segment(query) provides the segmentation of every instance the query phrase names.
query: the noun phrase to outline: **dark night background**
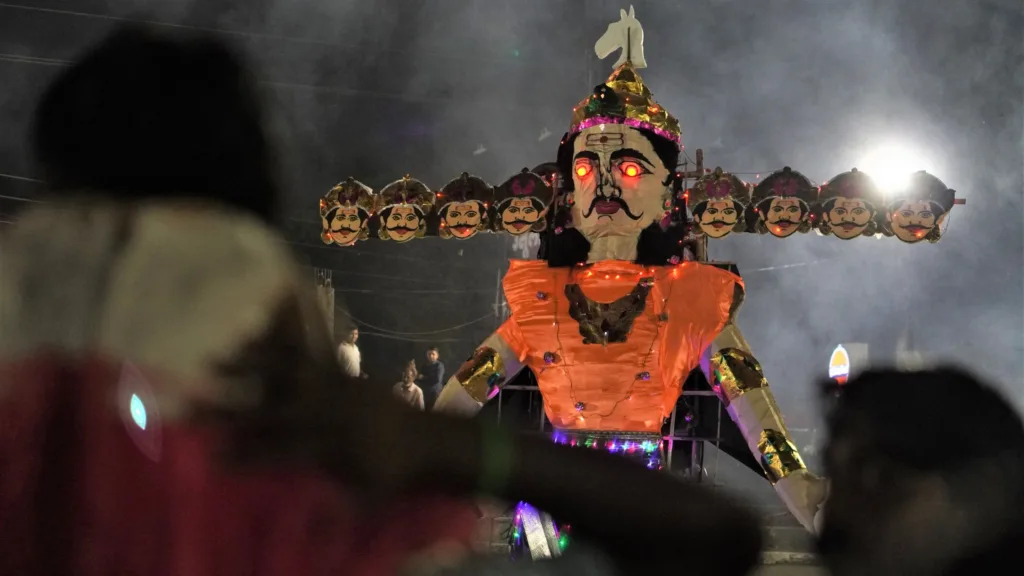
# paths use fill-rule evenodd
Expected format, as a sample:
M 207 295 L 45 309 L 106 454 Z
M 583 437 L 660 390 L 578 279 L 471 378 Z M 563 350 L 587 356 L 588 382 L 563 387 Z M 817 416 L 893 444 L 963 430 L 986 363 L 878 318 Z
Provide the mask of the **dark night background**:
M 936 245 L 903 245 L 894 239 L 845 242 L 812 234 L 781 241 L 770 237 L 732 237 L 713 245 L 713 257 L 737 262 L 749 285 L 740 324 L 764 367 L 792 426 L 815 425 L 814 381 L 823 374 L 831 350 L 840 342 L 869 342 L 873 361 L 890 362 L 907 340 L 928 359 L 957 361 L 997 381 L 1024 406 L 1024 147 L 1024 3 L 1014 0 L 633 1 L 646 31 L 647 81 L 658 101 L 680 118 L 688 150 L 705 149 L 706 164 L 745 174 L 749 180 L 788 164 L 819 181 L 849 169 L 877 147 L 894 140 L 920 151 L 930 169 L 969 202 L 953 211 L 945 238 Z M 466 170 L 497 184 L 520 168 L 551 160 L 574 105 L 610 72 L 612 61 L 597 61 L 592 45 L 627 4 L 608 0 L 444 0 L 356 2 L 321 0 L 18 0 L 0 3 L 0 222 L 44 192 L 26 145 L 34 99 L 55 74 L 123 18 L 219 31 L 248 54 L 258 71 L 280 153 L 290 240 L 308 265 L 332 269 L 338 307 L 360 321 L 365 371 L 386 378 L 398 377 L 398 365 L 437 343 L 451 370 L 500 322 L 502 314 L 497 282 L 515 248 L 507 237 L 487 236 L 464 242 L 434 238 L 402 245 L 367 241 L 350 250 L 323 246 L 318 239 L 317 198 L 349 174 L 377 189 L 408 173 L 437 188 Z

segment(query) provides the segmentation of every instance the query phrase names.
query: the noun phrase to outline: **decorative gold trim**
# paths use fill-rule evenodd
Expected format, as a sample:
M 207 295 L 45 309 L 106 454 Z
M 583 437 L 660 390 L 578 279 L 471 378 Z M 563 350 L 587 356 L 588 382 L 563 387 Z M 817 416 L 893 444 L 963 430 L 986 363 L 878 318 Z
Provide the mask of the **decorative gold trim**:
M 474 353 L 472 357 L 463 364 L 454 377 L 471 397 L 478 402 L 483 403 L 487 402 L 490 396 L 491 390 L 504 383 L 504 363 L 500 354 L 491 347 L 480 347 Z
M 629 293 L 610 303 L 600 303 L 589 299 L 578 284 L 567 284 L 564 291 L 569 303 L 569 314 L 579 325 L 579 332 L 583 339 L 583 344 L 602 344 L 626 342 L 636 319 L 646 309 L 646 302 L 653 283 L 653 278 L 648 277 L 641 279 Z
M 797 470 L 805 470 L 806 466 L 793 443 L 788 439 L 784 433 L 776 430 L 766 429 L 761 432 L 758 444 L 758 450 L 761 454 L 761 464 L 769 479 L 773 485 Z
M 737 348 L 725 348 L 713 355 L 710 362 L 712 370 L 711 386 L 726 407 L 737 398 L 750 390 L 760 388 L 768 388 L 768 383 L 758 362 L 753 356 Z

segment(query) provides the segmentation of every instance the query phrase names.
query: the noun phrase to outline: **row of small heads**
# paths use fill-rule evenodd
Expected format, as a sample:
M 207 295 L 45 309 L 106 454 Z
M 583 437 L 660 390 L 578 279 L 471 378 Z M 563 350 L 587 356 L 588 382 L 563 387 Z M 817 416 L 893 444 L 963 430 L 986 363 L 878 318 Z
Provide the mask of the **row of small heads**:
M 695 179 L 693 186 L 685 186 L 684 174 L 678 173 L 669 188 L 673 198 L 667 202 L 665 223 L 688 223 L 693 233 L 717 240 L 734 233 L 769 234 L 781 238 L 812 231 L 845 239 L 867 236 L 892 236 L 909 243 L 938 240 L 950 209 L 962 201 L 937 178 L 925 172 L 914 173 L 905 187 L 884 194 L 866 174 L 853 168 L 818 186 L 802 174 L 786 166 L 754 185 L 718 168 Z M 553 204 L 556 211 L 566 209 L 570 202 L 558 202 L 558 170 L 550 163 L 531 170 L 525 168 L 497 188 L 466 172 L 436 191 L 409 175 L 384 187 L 379 193 L 351 178 L 333 187 L 319 202 L 323 242 L 346 246 L 372 237 L 402 242 L 426 236 L 466 239 L 488 231 L 516 235 L 547 230 Z

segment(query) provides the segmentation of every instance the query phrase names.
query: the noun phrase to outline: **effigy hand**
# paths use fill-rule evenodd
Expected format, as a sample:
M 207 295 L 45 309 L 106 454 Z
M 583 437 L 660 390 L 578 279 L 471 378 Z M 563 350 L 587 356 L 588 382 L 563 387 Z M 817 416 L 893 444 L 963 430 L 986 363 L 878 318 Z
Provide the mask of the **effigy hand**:
M 826 499 L 828 491 L 828 480 L 812 473 L 806 469 L 794 471 L 777 482 L 775 486 L 776 490 L 794 516 L 809 532 L 817 533 L 816 523 L 820 517 L 820 511 Z

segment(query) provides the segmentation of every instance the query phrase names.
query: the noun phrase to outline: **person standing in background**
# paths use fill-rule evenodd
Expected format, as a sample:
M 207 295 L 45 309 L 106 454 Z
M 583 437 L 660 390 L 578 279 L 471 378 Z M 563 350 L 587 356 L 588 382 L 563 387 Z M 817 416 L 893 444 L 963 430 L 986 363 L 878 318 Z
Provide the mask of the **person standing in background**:
M 412 360 L 403 371 L 402 381 L 396 384 L 393 389 L 394 396 L 401 402 L 421 411 L 425 409 L 424 402 L 424 395 L 422 389 L 414 383 L 418 375 Z
M 361 371 L 361 353 L 356 343 L 359 336 L 359 332 L 358 328 L 353 327 L 346 335 L 338 349 L 338 356 L 339 362 L 345 374 L 353 378 L 365 378 L 368 376 Z
M 442 389 L 444 384 L 445 366 L 439 359 L 438 347 L 430 347 L 426 352 L 427 362 L 424 366 L 420 376 L 421 385 L 426 405 L 426 409 L 431 409 Z

